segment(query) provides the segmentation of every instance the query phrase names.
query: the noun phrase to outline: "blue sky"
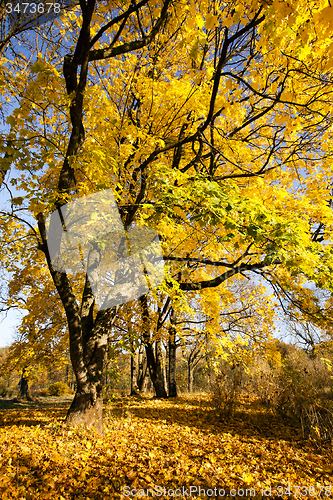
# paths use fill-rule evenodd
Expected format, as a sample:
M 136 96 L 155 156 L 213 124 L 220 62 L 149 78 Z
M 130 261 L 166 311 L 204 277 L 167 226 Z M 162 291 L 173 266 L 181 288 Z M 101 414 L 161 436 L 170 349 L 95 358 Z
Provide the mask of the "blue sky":
M 6 316 L 4 315 L 2 320 L 0 320 L 0 347 L 4 347 L 10 345 L 15 339 L 18 333 L 18 326 L 20 322 L 21 314 L 23 314 L 18 311 L 13 309 L 13 310 L 8 311 Z

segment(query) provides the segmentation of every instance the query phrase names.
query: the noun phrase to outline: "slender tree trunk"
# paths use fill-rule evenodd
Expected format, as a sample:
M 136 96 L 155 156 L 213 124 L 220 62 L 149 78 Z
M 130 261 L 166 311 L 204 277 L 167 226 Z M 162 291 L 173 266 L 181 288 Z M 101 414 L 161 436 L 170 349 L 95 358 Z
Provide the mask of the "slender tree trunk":
M 133 395 L 137 395 L 138 391 L 138 386 L 137 382 L 138 378 L 138 369 L 137 358 L 137 354 L 134 349 L 133 349 L 131 353 L 131 391 L 130 395 L 133 396 Z
M 172 309 L 171 313 L 169 334 L 168 347 L 169 360 L 168 363 L 168 387 L 169 397 L 176 397 L 177 395 L 176 367 L 176 348 L 177 350 L 176 341 L 176 331 L 175 327 L 176 317 L 175 311 Z
M 24 399 L 31 400 L 31 398 L 29 394 L 28 385 L 28 380 L 26 377 L 26 368 L 23 368 L 20 381 L 19 384 L 19 391 L 18 398 L 20 399 Z
M 213 387 L 211 373 L 212 375 L 211 364 L 210 357 L 208 353 L 206 355 L 206 361 L 208 369 L 207 370 L 208 382 L 209 386 L 209 390 L 212 391 Z
M 164 376 L 164 383 L 168 393 L 168 397 L 169 395 L 169 340 L 166 345 L 165 356 L 164 368 L 163 372 Z
M 192 365 L 192 364 L 189 360 L 188 362 L 188 391 L 189 393 L 193 393 L 193 389 L 194 375 L 194 371 Z
M 139 349 L 138 356 L 138 367 L 137 384 L 139 392 L 142 392 L 147 389 L 148 375 L 147 359 L 144 355 L 144 348 L 143 344 L 141 344 Z
M 165 387 L 164 370 L 164 363 L 162 347 L 162 342 L 159 338 L 155 343 L 155 357 L 156 361 L 155 368 L 156 372 L 155 381 L 154 385 L 157 397 L 166 398 L 167 396 Z
M 140 391 L 140 392 L 145 393 L 149 392 L 148 391 L 149 382 L 151 384 L 150 376 L 149 375 L 149 371 L 147 366 L 146 364 L 145 369 L 144 376 L 142 385 Z

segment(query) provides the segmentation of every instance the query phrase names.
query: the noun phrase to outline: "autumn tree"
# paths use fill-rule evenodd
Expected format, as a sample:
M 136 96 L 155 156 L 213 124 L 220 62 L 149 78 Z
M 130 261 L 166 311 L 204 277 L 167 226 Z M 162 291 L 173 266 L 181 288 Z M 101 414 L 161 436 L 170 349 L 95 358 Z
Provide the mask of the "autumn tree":
M 9 283 L 7 305 L 8 309 L 19 308 L 22 315 L 22 319 L 14 340 L 7 350 L 7 354 L 0 367 L 0 373 L 4 378 L 13 372 L 21 373 L 19 397 L 28 397 L 29 382 L 37 377 L 41 371 L 62 367 L 68 365 L 68 333 L 65 315 L 52 281 L 35 248 L 35 256 L 31 247 L 30 258 L 25 267 L 21 267 L 12 273 L 12 277 Z M 16 254 L 12 250 L 10 259 Z M 23 242 L 27 247 L 27 238 Z M 12 244 L 17 247 L 17 240 Z M 7 250 L 11 249 L 9 244 Z
M 77 382 L 77 392 L 67 416 L 67 422 L 87 424 L 102 432 L 102 395 L 103 373 L 109 333 L 120 306 L 97 310 L 88 275 L 57 269 L 49 253 L 46 218 L 49 213 L 80 197 L 112 188 L 124 228 L 152 226 L 160 233 L 167 276 L 161 290 L 174 301 L 197 294 L 219 300 L 212 290 L 237 275 L 265 271 L 272 277 L 282 271 L 287 287 L 297 279 L 301 285 L 310 279 L 322 287 L 331 287 L 331 208 L 329 203 L 331 171 L 331 114 L 327 105 L 332 93 L 330 70 L 333 58 L 330 37 L 331 9 L 322 2 L 273 2 L 187 2 L 167 0 L 161 3 L 145 0 L 129 3 L 82 1 L 79 9 L 62 15 L 62 44 L 58 51 L 48 40 L 28 71 L 27 84 L 11 117 L 16 139 L 30 142 L 20 157 L 11 159 L 22 174 L 13 181 L 26 193 L 25 204 L 38 222 L 37 247 L 42 253 L 66 314 L 72 363 Z M 100 242 L 94 242 L 93 249 L 97 264 L 102 261 L 104 249 Z M 149 316 L 148 297 L 140 298 L 145 322 Z M 13 199 L 13 205 L 22 203 L 21 199 Z

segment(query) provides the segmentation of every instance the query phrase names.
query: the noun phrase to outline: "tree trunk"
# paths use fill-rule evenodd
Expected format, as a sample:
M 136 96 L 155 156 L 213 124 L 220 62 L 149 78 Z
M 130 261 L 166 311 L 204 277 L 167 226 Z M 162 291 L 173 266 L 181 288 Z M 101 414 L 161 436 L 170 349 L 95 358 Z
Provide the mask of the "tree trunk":
M 147 364 L 145 366 L 145 371 L 143 380 L 142 385 L 140 391 L 140 392 L 145 393 L 149 392 L 148 391 L 149 383 L 151 386 L 151 380 L 149 374 L 149 372 Z
M 144 347 L 142 343 L 139 348 L 138 357 L 138 367 L 137 382 L 138 390 L 139 392 L 143 392 L 147 388 L 148 376 L 147 358 L 144 355 Z
M 188 362 L 188 391 L 190 394 L 193 393 L 194 372 L 192 365 L 192 364 L 189 360 Z
M 83 425 L 89 428 L 94 428 L 99 434 L 104 435 L 103 420 L 103 400 L 102 395 L 97 389 L 97 385 L 91 385 L 87 393 L 83 390 L 77 389 L 74 399 L 67 414 L 66 422 L 75 425 Z
M 206 355 L 207 370 L 208 382 L 209 386 L 209 390 L 212 391 L 213 389 L 212 379 L 211 374 L 212 373 L 211 366 L 210 357 L 208 353 Z
M 201 344 L 196 344 L 191 350 L 189 354 L 187 362 L 188 364 L 188 392 L 191 393 L 193 392 L 194 376 L 194 371 L 196 367 L 200 361 L 204 356 Z
M 155 353 L 150 337 L 150 325 L 148 305 L 146 295 L 139 298 L 142 309 L 143 331 L 143 338 L 145 345 L 146 354 L 150 377 L 154 387 L 155 393 L 157 398 L 167 398 L 167 395 L 164 382 L 163 371 L 163 360 L 161 342 L 160 338 L 155 344 Z
M 107 357 L 108 336 L 111 325 L 116 315 L 117 307 L 111 311 L 107 309 L 99 311 L 93 324 L 88 323 L 86 324 L 81 320 L 84 327 L 83 333 L 82 343 L 74 342 L 74 336 L 75 332 L 69 331 L 70 335 L 70 351 L 72 364 L 76 379 L 77 385 L 76 393 L 72 403 L 67 413 L 66 422 L 75 425 L 83 425 L 89 428 L 94 428 L 99 434 L 104 435 L 103 420 L 103 393 L 104 373 Z M 83 353 L 80 352 L 83 345 Z
M 164 363 L 162 347 L 162 343 L 161 338 L 155 341 L 155 345 L 156 371 L 155 386 L 158 385 L 158 392 L 155 387 L 157 397 L 165 398 L 167 395 L 165 387 L 164 370 Z
M 157 354 L 157 358 L 155 359 L 154 349 L 151 344 L 145 345 L 147 357 L 147 362 L 149 370 L 150 378 L 152 382 L 155 392 L 157 398 L 167 398 L 167 395 L 164 383 L 163 371 L 163 367 L 161 357 L 161 353 L 158 348 L 155 348 L 155 353 Z
M 163 374 L 164 376 L 164 383 L 169 397 L 169 340 L 166 344 L 165 353 L 165 358 Z
M 176 341 L 176 331 L 175 327 L 176 317 L 174 310 L 172 309 L 171 313 L 169 334 L 168 347 L 169 360 L 168 363 L 168 387 L 169 397 L 176 397 L 177 395 L 176 368 L 176 348 L 177 350 Z
M 28 380 L 25 375 L 26 373 L 26 368 L 23 368 L 21 378 L 19 384 L 19 388 L 18 399 L 24 399 L 31 400 L 31 398 L 29 394 L 28 385 Z
M 132 349 L 131 356 L 131 390 L 130 395 L 132 396 L 137 395 L 139 389 L 138 388 L 137 379 L 138 381 L 138 373 L 137 354 L 134 349 Z

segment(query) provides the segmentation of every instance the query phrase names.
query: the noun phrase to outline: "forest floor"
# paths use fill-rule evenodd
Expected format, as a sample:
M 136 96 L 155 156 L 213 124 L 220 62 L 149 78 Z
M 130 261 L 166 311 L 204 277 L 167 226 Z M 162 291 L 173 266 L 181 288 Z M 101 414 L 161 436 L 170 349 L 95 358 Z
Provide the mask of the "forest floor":
M 168 499 L 283 498 L 326 498 L 332 495 L 333 464 L 332 443 L 320 444 L 303 437 L 301 429 L 292 426 L 263 407 L 244 401 L 240 411 L 229 422 L 220 422 L 208 395 L 185 395 L 167 400 L 127 397 L 108 403 L 105 408 L 105 435 L 103 439 L 91 431 L 66 426 L 63 421 L 70 403 L 70 398 L 43 398 L 41 402 L 23 403 L 0 399 L 0 499 L 16 498 L 23 500 L 53 499 L 68 500 L 154 498 Z

